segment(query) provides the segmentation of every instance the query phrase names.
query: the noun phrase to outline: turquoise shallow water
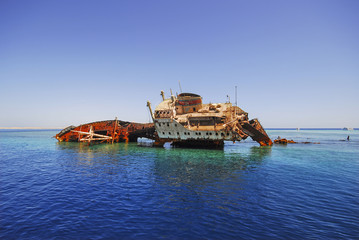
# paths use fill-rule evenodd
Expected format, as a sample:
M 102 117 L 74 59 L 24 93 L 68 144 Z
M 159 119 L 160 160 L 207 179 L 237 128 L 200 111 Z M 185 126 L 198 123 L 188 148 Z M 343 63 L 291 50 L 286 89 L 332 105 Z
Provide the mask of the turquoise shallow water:
M 169 147 L 161 148 L 148 147 L 147 143 L 122 143 L 110 145 L 105 144 L 89 146 L 76 143 L 59 143 L 52 137 L 59 131 L 0 131 L 0 239 L 7 239 L 211 239 L 359 239 L 359 131 L 325 130 L 268 130 L 271 139 L 280 136 L 299 141 L 321 142 L 318 144 L 297 144 L 284 146 L 262 147 L 249 140 L 239 143 L 226 143 L 224 150 L 182 149 Z M 350 141 L 343 141 L 350 134 Z

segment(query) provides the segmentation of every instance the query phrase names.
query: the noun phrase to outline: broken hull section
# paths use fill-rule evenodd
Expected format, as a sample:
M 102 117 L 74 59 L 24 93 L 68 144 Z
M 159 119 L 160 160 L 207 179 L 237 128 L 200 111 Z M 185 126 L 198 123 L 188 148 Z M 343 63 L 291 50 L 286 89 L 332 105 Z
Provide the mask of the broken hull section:
M 109 143 L 118 142 L 135 142 L 139 138 L 143 137 L 151 139 L 155 139 L 155 129 L 153 123 L 148 123 L 144 124 L 140 123 L 130 122 L 115 120 L 109 120 L 105 121 L 101 121 L 84 124 L 77 126 L 70 126 L 64 129 L 55 136 L 56 139 L 61 142 L 105 142 Z

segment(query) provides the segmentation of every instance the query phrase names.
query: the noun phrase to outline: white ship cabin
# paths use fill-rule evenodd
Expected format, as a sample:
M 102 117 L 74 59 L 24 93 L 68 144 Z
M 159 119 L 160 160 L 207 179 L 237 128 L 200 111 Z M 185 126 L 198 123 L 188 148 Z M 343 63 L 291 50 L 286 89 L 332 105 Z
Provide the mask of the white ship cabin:
M 177 97 L 173 96 L 169 99 L 165 99 L 155 108 L 154 117 L 155 127 L 160 138 L 171 140 L 193 140 L 197 139 L 204 140 L 242 140 L 238 134 L 233 134 L 227 125 L 229 122 L 241 119 L 243 120 L 247 119 L 248 114 L 238 107 L 234 106 L 230 103 L 210 104 L 203 104 L 201 96 L 191 93 L 180 93 Z

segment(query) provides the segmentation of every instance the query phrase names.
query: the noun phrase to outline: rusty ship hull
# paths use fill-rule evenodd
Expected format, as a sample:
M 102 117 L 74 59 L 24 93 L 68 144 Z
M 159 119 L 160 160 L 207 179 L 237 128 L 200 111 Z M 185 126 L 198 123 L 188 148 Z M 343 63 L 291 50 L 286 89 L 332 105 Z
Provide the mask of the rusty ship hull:
M 139 138 L 143 137 L 151 139 L 155 139 L 155 129 L 153 123 L 136 123 L 134 122 L 120 121 L 116 119 L 112 120 L 101 121 L 83 124 L 78 126 L 70 126 L 64 129 L 54 137 L 60 142 L 95 142 L 102 143 L 125 142 L 135 142 Z

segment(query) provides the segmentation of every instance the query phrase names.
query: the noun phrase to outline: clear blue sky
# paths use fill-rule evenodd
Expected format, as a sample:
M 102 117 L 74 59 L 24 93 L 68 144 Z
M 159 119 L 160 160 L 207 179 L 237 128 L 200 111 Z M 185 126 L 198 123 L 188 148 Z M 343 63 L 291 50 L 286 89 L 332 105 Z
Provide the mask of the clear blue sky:
M 251 118 L 257 117 L 265 127 L 359 127 L 359 1 L 353 0 L 244 1 L 177 0 L 79 1 L 66 0 L 52 1 L 25 1 L 1 0 L 0 8 L 0 127 L 63 127 L 100 120 L 115 119 L 145 122 L 150 119 L 145 101 L 150 100 L 154 106 L 161 102 L 160 91 L 164 90 L 169 96 L 169 91 L 179 92 L 178 83 L 180 79 L 183 91 L 201 94 L 205 102 L 224 102 L 228 93 L 234 102 L 234 88 L 238 85 L 238 105 L 248 112 Z

